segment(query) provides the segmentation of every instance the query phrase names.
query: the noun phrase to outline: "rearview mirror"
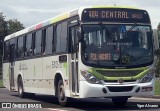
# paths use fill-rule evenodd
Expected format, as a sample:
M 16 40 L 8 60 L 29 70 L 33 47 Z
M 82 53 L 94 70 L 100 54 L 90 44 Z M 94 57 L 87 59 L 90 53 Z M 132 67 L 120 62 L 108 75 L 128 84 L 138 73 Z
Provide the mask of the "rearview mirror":
M 78 42 L 82 41 L 81 40 L 81 33 L 80 29 L 78 30 L 77 31 Z

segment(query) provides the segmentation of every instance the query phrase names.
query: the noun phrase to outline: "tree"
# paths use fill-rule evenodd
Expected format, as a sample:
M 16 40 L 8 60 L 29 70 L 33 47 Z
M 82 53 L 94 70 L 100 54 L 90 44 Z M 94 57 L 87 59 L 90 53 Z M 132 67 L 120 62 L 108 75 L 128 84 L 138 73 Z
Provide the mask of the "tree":
M 157 61 L 156 68 L 155 72 L 156 70 L 156 77 L 160 77 L 160 49 L 159 49 L 155 51 L 156 57 L 157 55 Z M 157 25 L 157 29 L 159 44 L 160 42 L 160 22 L 158 26 Z
M 160 22 L 159 25 L 157 27 L 158 37 L 160 41 Z
M 7 34 L 7 22 L 5 20 L 5 16 L 3 16 L 3 13 L 0 13 L 0 70 L 1 72 L 2 61 L 1 63 L 2 58 L 3 46 L 3 40 L 4 38 Z
M 3 41 L 4 37 L 8 34 L 7 26 L 7 22 L 5 20 L 5 16 L 3 16 L 3 13 L 0 13 L 0 52 L 2 49 L 3 45 Z
M 6 22 L 5 17 L 2 12 L 1 14 L 0 12 L 0 50 L 2 50 L 2 46 L 5 35 L 6 36 L 20 30 L 24 29 L 24 27 L 22 23 L 21 23 L 16 19 L 11 19 L 7 21 Z
M 22 23 L 21 23 L 16 19 L 12 19 L 14 20 L 9 20 L 7 21 L 8 29 L 8 34 L 11 34 L 20 30 L 24 29 L 24 27 Z
M 7 21 L 6 22 L 5 17 L 2 12 L 1 14 L 0 12 L 0 67 L 1 69 L 2 57 L 3 47 L 3 43 L 5 36 L 6 36 L 20 30 L 24 29 L 24 27 L 22 23 L 21 23 L 16 19 L 12 19 Z

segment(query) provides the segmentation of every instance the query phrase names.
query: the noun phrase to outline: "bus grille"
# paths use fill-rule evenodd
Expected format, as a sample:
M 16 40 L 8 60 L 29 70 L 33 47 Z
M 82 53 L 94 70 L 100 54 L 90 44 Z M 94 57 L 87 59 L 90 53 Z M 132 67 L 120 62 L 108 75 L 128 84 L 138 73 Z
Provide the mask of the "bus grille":
M 104 82 L 109 83 L 117 83 L 117 80 L 104 80 Z M 136 80 L 122 80 L 125 82 L 136 82 Z
M 144 70 L 136 70 L 132 71 L 134 70 L 128 71 L 129 70 L 125 71 L 112 71 L 102 70 L 98 70 L 96 71 L 104 76 L 111 77 L 133 77 L 137 75 L 143 71 Z
M 127 92 L 132 91 L 133 87 L 134 86 L 124 86 L 116 87 L 108 86 L 109 91 L 112 92 Z

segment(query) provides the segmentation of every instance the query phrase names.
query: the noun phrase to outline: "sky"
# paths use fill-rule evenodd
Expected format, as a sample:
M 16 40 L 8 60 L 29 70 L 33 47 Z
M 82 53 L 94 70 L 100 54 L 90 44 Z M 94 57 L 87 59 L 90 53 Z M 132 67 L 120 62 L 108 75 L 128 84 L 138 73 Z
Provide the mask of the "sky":
M 160 22 L 160 0 L 0 0 L 0 12 L 3 12 L 3 16 L 4 14 L 6 16 L 6 20 L 11 19 L 16 19 L 20 21 L 25 27 L 29 27 L 30 26 L 46 20 L 60 14 L 64 13 L 64 12 L 79 8 L 79 7 L 84 6 L 102 5 L 113 6 L 114 4 L 117 6 L 131 6 L 147 10 L 151 18 L 152 26 L 155 29 Z

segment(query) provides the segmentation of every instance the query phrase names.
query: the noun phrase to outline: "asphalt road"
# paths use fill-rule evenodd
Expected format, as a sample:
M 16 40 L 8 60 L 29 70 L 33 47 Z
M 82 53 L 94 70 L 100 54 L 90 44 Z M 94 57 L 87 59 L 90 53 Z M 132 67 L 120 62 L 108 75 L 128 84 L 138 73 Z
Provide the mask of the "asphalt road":
M 108 111 L 114 110 L 123 111 L 121 110 L 130 111 L 135 111 L 139 110 L 144 111 L 144 110 L 153 111 L 160 111 L 160 99 L 142 98 L 130 98 L 128 102 L 125 106 L 115 106 L 111 101 L 111 99 L 107 98 L 101 98 L 97 99 L 93 98 L 85 99 L 70 99 L 70 101 L 71 101 L 67 107 L 65 107 L 65 108 L 58 105 L 57 98 L 53 96 L 43 95 L 37 95 L 33 98 L 29 97 L 21 99 L 22 98 L 19 98 L 16 92 L 11 92 L 4 88 L 0 88 L 0 106 L 6 107 L 6 106 L 6 103 L 10 105 L 11 105 L 12 108 L 5 108 L 0 108 L 0 111 L 22 111 L 21 107 L 25 108 L 22 110 L 27 111 L 77 111 L 100 110 L 110 110 Z M 37 107 L 37 109 L 27 109 L 30 107 Z M 7 106 L 8 107 L 11 107 L 9 106 Z M 42 107 L 44 108 L 39 108 Z M 17 108 L 18 107 L 20 108 Z

